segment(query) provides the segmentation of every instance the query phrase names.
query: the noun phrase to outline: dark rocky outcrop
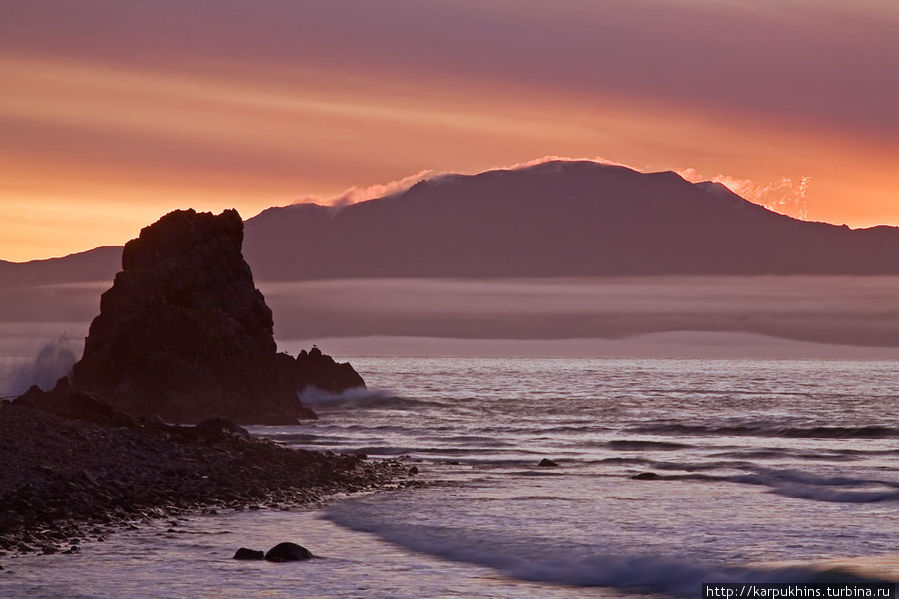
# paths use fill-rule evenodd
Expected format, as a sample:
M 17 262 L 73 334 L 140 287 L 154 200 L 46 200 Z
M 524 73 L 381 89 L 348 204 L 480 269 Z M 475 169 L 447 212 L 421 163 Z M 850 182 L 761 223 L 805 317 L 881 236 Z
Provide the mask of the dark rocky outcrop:
M 136 419 L 116 410 L 95 396 L 72 388 L 67 378 L 61 378 L 52 390 L 46 392 L 35 385 L 13 401 L 13 405 L 35 408 L 63 417 L 88 421 L 107 426 L 144 426 Z
M 236 552 L 233 557 L 233 559 L 238 560 L 264 560 L 264 552 L 241 547 Z
M 547 458 L 543 458 L 538 464 L 539 467 L 558 467 L 558 463 L 552 460 Z
M 297 544 L 288 542 L 283 542 L 273 547 L 265 554 L 264 559 L 267 561 L 279 562 L 310 560 L 313 556 L 309 550 Z
M 315 418 L 315 413 L 301 405 L 296 392 L 311 384 L 333 392 L 365 384 L 349 364 L 339 364 L 316 349 L 295 359 L 276 352 L 272 314 L 255 284 L 249 267 L 242 257 L 243 223 L 235 209 L 216 215 L 179 209 L 142 230 L 139 237 L 127 243 L 122 254 L 122 271 L 117 274 L 112 288 L 101 296 L 100 314 L 92 322 L 82 358 L 73 368 L 74 389 L 101 397 L 114 408 L 134 416 L 158 416 L 170 422 L 194 423 L 215 416 L 249 424 L 293 424 L 300 418 Z
M 295 361 L 294 371 L 294 383 L 299 390 L 310 386 L 334 393 L 338 393 L 350 388 L 365 387 L 363 379 L 353 368 L 349 363 L 338 363 L 330 356 L 324 354 L 314 345 L 309 352 L 301 350 Z
M 173 527 L 181 517 L 201 510 L 205 513 L 256 506 L 277 509 L 320 502 L 328 496 L 397 485 L 410 486 L 414 483 L 401 479 L 406 467 L 400 462 L 369 462 L 357 456 L 289 449 L 269 440 L 242 436 L 236 424 L 215 420 L 196 427 L 170 426 L 153 419 L 129 418 L 120 425 L 109 425 L 61 416 L 17 402 L 0 402 L 0 551 L 41 552 L 50 546 L 61 552 L 104 538 L 113 530 L 145 525 L 151 520 L 166 520 Z M 56 406 L 56 397 L 30 397 Z

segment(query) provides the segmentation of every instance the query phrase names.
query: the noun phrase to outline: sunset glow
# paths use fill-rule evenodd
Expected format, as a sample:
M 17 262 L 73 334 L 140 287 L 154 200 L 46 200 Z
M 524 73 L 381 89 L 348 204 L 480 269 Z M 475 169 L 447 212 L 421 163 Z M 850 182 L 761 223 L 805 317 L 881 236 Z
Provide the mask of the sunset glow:
M 98 0 L 84 3 L 76 20 L 66 4 L 53 11 L 20 4 L 0 24 L 0 213 L 3 224 L 0 258 L 17 261 L 54 256 L 127 241 L 144 225 L 176 206 L 218 211 L 235 206 L 246 219 L 267 207 L 301 201 L 357 200 L 391 188 L 390 182 L 431 172 L 474 172 L 526 162 L 542 156 L 601 157 L 643 170 L 676 170 L 691 180 L 716 179 L 751 200 L 793 216 L 859 227 L 899 223 L 899 123 L 894 108 L 899 90 L 894 66 L 899 48 L 887 25 L 897 25 L 897 12 L 880 2 L 859 3 L 851 10 L 823 2 L 813 19 L 796 21 L 809 2 L 789 2 L 775 15 L 729 2 L 676 2 L 647 29 L 636 10 L 605 3 L 571 1 L 553 12 L 540 2 L 496 2 L 488 8 L 460 0 L 432 5 L 434 14 L 392 0 L 375 9 L 362 3 L 343 13 L 325 3 L 269 2 L 269 10 L 240 3 L 192 2 L 193 12 L 165 2 L 130 8 Z M 609 29 L 635 36 L 628 43 L 604 37 Z M 340 24 L 342 35 L 315 31 L 321 23 Z M 672 64 L 671 48 L 681 48 L 683 64 Z M 645 9 L 661 10 L 661 3 L 642 2 Z M 810 49 L 821 57 L 808 63 Z

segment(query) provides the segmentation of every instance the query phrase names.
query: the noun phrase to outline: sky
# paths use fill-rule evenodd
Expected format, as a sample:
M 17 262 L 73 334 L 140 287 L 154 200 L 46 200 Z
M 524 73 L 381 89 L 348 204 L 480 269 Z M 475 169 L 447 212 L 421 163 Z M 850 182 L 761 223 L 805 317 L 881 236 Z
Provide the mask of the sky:
M 366 199 L 433 172 L 473 173 L 551 156 L 606 159 L 649 171 L 674 170 L 691 180 L 717 179 L 751 200 L 795 217 L 860 227 L 899 223 L 899 6 L 894 0 L 615 0 L 253 0 L 57 0 L 0 0 L 0 259 L 18 261 L 56 256 L 126 241 L 167 211 L 189 207 L 217 212 L 235 206 L 246 219 L 268 207 L 313 199 L 322 202 Z

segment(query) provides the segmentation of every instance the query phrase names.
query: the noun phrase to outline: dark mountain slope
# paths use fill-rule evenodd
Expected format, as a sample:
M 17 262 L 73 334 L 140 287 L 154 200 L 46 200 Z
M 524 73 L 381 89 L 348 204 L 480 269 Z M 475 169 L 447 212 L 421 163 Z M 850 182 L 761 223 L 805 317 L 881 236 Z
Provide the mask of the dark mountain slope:
M 403 193 L 338 209 L 307 204 L 269 209 L 247 222 L 245 247 L 248 260 L 261 280 L 296 280 L 339 277 L 648 275 L 653 274 L 876 274 L 899 273 L 899 229 L 888 227 L 858 230 L 821 223 L 799 221 L 748 202 L 716 183 L 691 184 L 672 172 L 643 174 L 626 168 L 586 162 L 552 162 L 525 169 L 488 172 L 473 176 L 447 176 L 420 182 Z

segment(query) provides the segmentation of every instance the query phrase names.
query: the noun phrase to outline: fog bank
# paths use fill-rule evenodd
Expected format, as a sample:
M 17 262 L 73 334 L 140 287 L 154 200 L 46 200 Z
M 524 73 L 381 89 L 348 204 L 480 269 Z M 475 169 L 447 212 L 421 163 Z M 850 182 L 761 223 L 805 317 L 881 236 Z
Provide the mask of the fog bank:
M 789 339 L 835 344 L 899 347 L 899 277 L 817 276 L 701 276 L 681 277 L 474 280 L 470 279 L 355 279 L 290 283 L 259 283 L 275 315 L 275 334 L 278 339 L 301 339 L 374 335 L 485 339 L 531 339 L 622 338 L 642 334 L 671 331 L 744 332 Z
M 355 279 L 297 282 L 257 282 L 274 314 L 276 339 L 318 343 L 336 355 L 441 355 L 516 355 L 632 357 L 849 357 L 894 359 L 888 348 L 899 348 L 899 277 L 819 276 L 700 276 L 676 277 L 533 279 Z M 111 283 L 89 283 L 0 289 L 0 357 L 21 363 L 32 359 L 46 341 L 64 334 L 81 345 L 91 319 L 99 312 L 99 296 Z M 11 375 L 0 359 L 0 380 Z M 450 344 L 451 339 L 485 341 Z M 519 340 L 523 343 L 503 344 L 499 340 Z M 884 349 L 861 352 L 860 346 Z

